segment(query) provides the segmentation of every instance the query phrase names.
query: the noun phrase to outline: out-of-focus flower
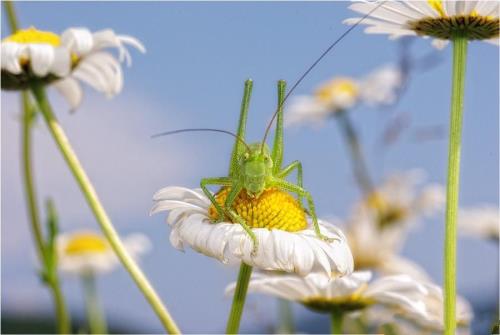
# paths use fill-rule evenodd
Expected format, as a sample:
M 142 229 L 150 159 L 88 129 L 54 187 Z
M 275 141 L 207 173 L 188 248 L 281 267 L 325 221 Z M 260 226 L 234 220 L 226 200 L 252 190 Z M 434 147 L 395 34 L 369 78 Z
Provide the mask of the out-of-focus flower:
M 422 300 L 427 291 L 423 285 L 406 275 L 386 276 L 371 281 L 372 275 L 369 271 L 356 271 L 349 275 L 326 281 L 323 274 L 313 273 L 303 277 L 292 275 L 256 273 L 250 281 L 248 291 L 272 295 L 284 299 L 298 302 L 316 311 L 329 313 L 335 310 L 339 310 L 348 313 L 363 310 L 369 307 L 382 306 L 389 308 L 395 313 L 411 314 L 415 318 L 423 318 L 425 310 Z M 227 294 L 235 290 L 235 282 L 226 289 Z
M 333 225 L 320 221 L 322 233 L 335 241 L 329 243 L 317 237 L 301 206 L 297 200 L 287 193 L 276 190 L 268 190 L 256 199 L 252 199 L 240 193 L 233 205 L 234 210 L 244 219 L 257 238 L 259 248 L 253 253 L 253 241 L 241 225 L 228 222 L 213 223 L 217 218 L 217 214 L 210 201 L 200 189 L 193 190 L 180 187 L 168 187 L 161 190 L 154 195 L 155 204 L 151 211 L 152 215 L 161 211 L 169 211 L 167 221 L 171 227 L 170 241 L 175 248 L 183 250 L 185 243 L 194 250 L 217 259 L 225 264 L 235 265 L 242 262 L 263 270 L 276 270 L 306 275 L 314 271 L 323 272 L 332 277 L 344 275 L 353 272 L 353 259 L 345 238 L 341 231 Z M 219 202 L 228 193 L 223 190 L 216 195 Z
M 287 112 L 285 118 L 286 125 L 291 125 L 305 123 L 321 124 L 325 120 L 340 111 L 344 111 L 352 108 L 359 103 L 364 103 L 371 106 L 380 105 L 387 105 L 395 102 L 397 98 L 397 93 L 403 84 L 403 75 L 397 66 L 390 65 L 386 65 L 365 76 L 365 78 L 357 79 L 346 77 L 337 77 L 319 86 L 312 95 L 297 96 L 289 103 Z
M 443 186 L 436 184 L 430 184 L 418 190 L 419 185 L 423 182 L 425 175 L 423 171 L 415 169 L 404 173 L 395 173 L 390 176 L 365 199 L 355 206 L 353 218 L 353 222 L 367 220 L 375 222 L 380 229 L 384 229 L 399 226 L 407 226 L 422 217 L 427 217 L 432 215 L 439 211 L 444 207 L 445 201 L 445 192 Z
M 91 33 L 87 28 L 71 28 L 58 35 L 51 32 L 41 31 L 34 28 L 25 29 L 3 39 L 1 45 L 2 89 L 27 89 L 33 80 L 52 85 L 62 93 L 73 109 L 81 104 L 82 92 L 79 82 L 84 82 L 98 91 L 111 97 L 119 93 L 123 86 L 123 75 L 120 63 L 126 61 L 127 65 L 131 65 L 131 57 L 125 46 L 130 45 L 145 53 L 145 47 L 135 38 L 125 35 L 117 35 L 111 30 L 104 30 Z M 119 53 L 118 59 L 108 52 L 108 48 L 116 48 Z
M 472 1 L 447 1 L 431 0 L 429 1 L 386 1 L 381 5 L 377 2 L 369 2 L 365 1 L 352 4 L 349 8 L 368 17 L 360 22 L 361 18 L 350 18 L 343 22 L 351 25 L 359 22 L 369 26 L 365 29 L 365 33 L 376 34 L 387 34 L 393 39 L 405 36 L 418 36 L 435 38 L 433 45 L 439 48 L 444 47 L 455 34 L 463 34 L 470 40 L 479 40 L 498 45 L 499 29 L 499 2 L 486 0 Z
M 421 315 L 412 314 L 404 315 L 405 318 L 410 320 L 416 324 L 414 325 L 419 327 L 420 333 L 440 334 L 444 331 L 443 316 L 443 293 L 441 287 L 430 282 L 428 282 L 423 284 L 428 292 L 424 297 L 425 314 Z M 473 318 L 472 308 L 466 299 L 460 296 L 457 296 L 456 311 L 456 317 L 458 330 L 467 333 L 471 322 Z M 422 295 L 409 292 L 408 299 L 421 299 Z
M 485 205 L 480 207 L 461 209 L 459 213 L 458 224 L 459 230 L 462 235 L 471 236 L 499 241 L 500 227 L 500 215 L 498 207 L 491 205 Z
M 73 274 L 98 273 L 103 273 L 108 272 L 116 268 L 120 264 L 118 259 L 108 242 L 102 235 L 91 231 L 78 231 L 70 233 L 62 234 L 58 236 L 57 241 L 58 266 L 62 271 Z M 147 237 L 141 234 L 133 234 L 126 237 L 123 242 L 125 247 L 132 257 L 137 258 L 150 249 L 151 245 Z
M 430 216 L 443 208 L 445 201 L 445 193 L 443 187 L 439 185 L 431 184 L 418 189 L 424 178 L 424 174 L 419 170 L 412 170 L 405 173 L 393 174 L 370 195 L 354 206 L 351 216 L 348 220 L 345 229 L 349 245 L 353 254 L 356 270 L 371 269 L 387 275 L 405 273 L 422 280 L 429 279 L 424 270 L 418 265 L 398 254 L 404 243 L 411 223 L 416 221 L 423 216 Z

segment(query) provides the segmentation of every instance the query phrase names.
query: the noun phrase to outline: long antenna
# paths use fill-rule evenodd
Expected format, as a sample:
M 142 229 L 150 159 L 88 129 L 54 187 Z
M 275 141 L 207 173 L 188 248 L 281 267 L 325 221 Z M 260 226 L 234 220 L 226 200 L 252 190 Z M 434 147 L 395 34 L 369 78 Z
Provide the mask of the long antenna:
M 299 78 L 294 84 L 285 96 L 283 100 L 276 110 L 271 119 L 266 129 L 262 142 L 262 148 L 263 148 L 271 127 L 276 117 L 279 110 L 281 109 L 285 102 L 291 94 L 305 78 L 335 46 L 344 38 L 364 20 L 388 0 L 385 0 L 375 7 L 362 17 L 353 25 L 347 29 L 344 33 L 333 42 L 329 46 L 307 69 Z
M 244 144 L 246 148 L 249 153 L 251 151 L 249 146 L 247 145 L 245 141 L 235 134 L 229 131 L 220 129 L 206 128 L 185 128 L 187 129 L 182 129 L 164 132 L 152 135 L 151 138 L 155 138 L 176 134 L 190 132 L 214 132 L 221 133 L 233 136 L 235 138 L 243 144 Z

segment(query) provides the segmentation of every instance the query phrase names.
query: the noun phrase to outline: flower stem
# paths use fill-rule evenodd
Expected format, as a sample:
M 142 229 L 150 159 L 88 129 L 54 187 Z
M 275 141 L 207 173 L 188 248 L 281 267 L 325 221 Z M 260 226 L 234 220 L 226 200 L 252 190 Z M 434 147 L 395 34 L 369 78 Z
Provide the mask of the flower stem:
M 348 112 L 344 111 L 337 111 L 335 114 L 342 132 L 347 143 L 349 150 L 356 180 L 362 192 L 366 195 L 373 193 L 374 188 L 372 180 L 368 171 L 367 165 L 363 155 L 361 145 L 356 131 L 349 117 Z
M 342 334 L 343 316 L 343 315 L 342 311 L 336 310 L 335 310 L 331 312 L 331 334 Z
M 158 296 L 154 289 L 136 263 L 128 253 L 119 237 L 101 203 L 95 190 L 72 148 L 66 135 L 57 120 L 48 101 L 44 88 L 40 83 L 34 82 L 31 87 L 33 93 L 51 134 L 77 182 L 103 232 L 116 254 L 151 306 L 156 313 L 166 330 L 170 333 L 180 333 L 179 329 Z
M 35 112 L 33 107 L 30 102 L 28 92 L 22 92 L 23 117 L 22 122 L 22 163 L 24 186 L 31 228 L 38 257 L 44 269 L 44 273 L 48 272 L 47 256 L 48 250 L 46 250 L 45 243 L 41 227 L 32 170 L 32 137 L 32 126 Z M 60 334 L 66 334 L 71 332 L 71 323 L 57 275 L 56 271 L 51 271 L 52 275 L 45 279 L 48 286 L 52 292 L 57 323 L 57 329 Z
M 282 299 L 278 299 L 279 309 L 279 322 L 280 322 L 278 330 L 278 334 L 292 334 L 295 332 L 294 325 L 293 313 L 291 304 L 289 301 Z
M 245 302 L 248 286 L 252 271 L 252 267 L 244 263 L 241 263 L 236 287 L 231 308 L 230 314 L 228 320 L 226 330 L 226 334 L 237 334 L 239 330 L 240 322 Z
M 84 291 L 86 307 L 89 330 L 91 334 L 108 334 L 106 321 L 98 297 L 94 273 L 90 272 L 85 272 L 81 277 Z
M 449 140 L 448 163 L 447 192 L 444 261 L 444 315 L 445 335 L 455 335 L 456 322 L 455 320 L 456 314 L 455 308 L 456 292 L 456 247 L 457 233 L 456 229 L 459 195 L 460 167 L 460 161 L 461 139 L 463 106 L 465 79 L 466 60 L 468 40 L 463 36 L 456 36 L 453 41 L 453 68 Z
M 15 14 L 15 12 L 12 1 L 3 1 L 4 5 L 7 15 L 8 20 L 11 30 L 12 33 L 16 32 L 19 28 L 19 26 L 17 18 Z

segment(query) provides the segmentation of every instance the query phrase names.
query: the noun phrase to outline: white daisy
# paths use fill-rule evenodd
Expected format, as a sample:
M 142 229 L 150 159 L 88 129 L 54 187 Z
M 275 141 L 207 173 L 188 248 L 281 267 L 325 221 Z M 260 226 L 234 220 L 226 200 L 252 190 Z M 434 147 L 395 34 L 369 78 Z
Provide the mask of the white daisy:
M 232 206 L 251 228 L 258 241 L 258 249 L 253 253 L 253 242 L 241 225 L 228 222 L 212 223 L 217 217 L 217 213 L 210 201 L 200 189 L 192 190 L 180 187 L 168 187 L 161 190 L 154 195 L 155 204 L 151 211 L 152 215 L 161 211 L 169 211 L 167 221 L 171 228 L 170 241 L 175 248 L 182 250 L 186 244 L 196 251 L 217 259 L 225 264 L 235 265 L 242 262 L 263 270 L 276 270 L 306 275 L 312 271 L 323 272 L 333 277 L 352 273 L 353 263 L 352 256 L 343 233 L 333 225 L 320 221 L 322 233 L 335 241 L 329 243 L 318 238 L 298 201 L 289 194 L 273 189 L 266 191 L 256 199 L 249 199 L 240 193 Z M 219 202 L 228 194 L 224 189 L 216 195 Z
M 498 206 L 488 205 L 484 205 L 480 207 L 461 209 L 459 213 L 458 224 L 459 230 L 462 235 L 490 239 L 499 240 L 500 230 L 500 215 Z
M 418 189 L 424 178 L 423 172 L 419 170 L 412 170 L 408 172 L 393 174 L 388 178 L 366 198 L 355 205 L 345 228 L 347 238 L 353 254 L 356 270 L 367 269 L 376 270 L 385 274 L 393 274 L 406 273 L 420 279 L 428 279 L 427 274 L 420 266 L 407 259 L 398 255 L 403 245 L 410 226 L 422 217 L 430 216 L 438 212 L 444 207 L 445 199 L 445 192 L 442 186 L 434 184 L 427 185 Z
M 499 28 L 499 2 L 486 0 L 472 1 L 447 1 L 431 0 L 429 1 L 385 1 L 382 5 L 378 2 L 357 2 L 348 7 L 354 11 L 364 15 L 370 14 L 360 23 L 369 26 L 365 29 L 365 33 L 380 34 L 387 34 L 393 39 L 405 36 L 418 36 L 435 38 L 433 45 L 439 48 L 444 47 L 455 34 L 463 34 L 470 40 L 483 40 L 489 43 L 498 44 Z M 358 17 L 345 20 L 344 23 L 352 25 L 357 23 L 362 19 Z
M 319 86 L 312 95 L 295 96 L 289 104 L 287 113 L 285 117 L 285 124 L 290 125 L 305 123 L 320 124 L 329 117 L 333 116 L 336 112 L 347 110 L 352 108 L 359 103 L 364 103 L 371 106 L 384 105 L 388 105 L 395 102 L 397 98 L 397 93 L 403 84 L 403 75 L 398 67 L 391 65 L 385 65 L 369 74 L 365 78 L 357 79 L 346 77 L 337 77 Z
M 2 62 L 2 89 L 27 89 L 33 79 L 40 80 L 47 84 L 51 83 L 60 91 L 70 104 L 72 108 L 77 108 L 82 99 L 82 91 L 79 81 L 83 82 L 109 97 L 119 94 L 123 86 L 123 75 L 120 63 L 126 61 L 127 65 L 131 65 L 131 57 L 125 46 L 130 45 L 142 52 L 146 52 L 144 46 L 135 38 L 125 35 L 117 35 L 111 30 L 104 30 L 92 33 L 87 28 L 70 28 L 63 32 L 60 36 L 51 32 L 40 31 L 34 28 L 24 29 L 2 40 L 1 46 Z M 108 52 L 108 48 L 116 48 L 119 53 L 118 59 Z
M 429 332 L 432 334 L 440 334 L 444 331 L 443 316 L 443 292 L 441 287 L 430 282 L 424 283 L 423 284 L 428 293 L 424 296 L 423 296 L 410 292 L 407 297 L 410 299 L 424 299 L 425 313 L 422 315 L 409 314 L 403 315 L 403 317 L 412 321 L 420 327 L 421 333 Z M 466 299 L 460 296 L 457 296 L 456 311 L 456 320 L 458 329 L 462 329 L 466 331 L 470 324 L 473 318 L 472 308 Z
M 357 271 L 345 276 L 325 281 L 325 275 L 318 273 L 312 273 L 304 277 L 286 274 L 267 274 L 257 273 L 253 275 L 249 283 L 248 292 L 254 292 L 272 295 L 284 299 L 298 302 L 316 311 L 329 313 L 335 310 L 347 313 L 354 312 L 377 306 L 385 306 L 395 313 L 409 313 L 414 314 L 414 318 L 425 318 L 425 307 L 420 296 L 427 294 L 425 287 L 407 275 L 388 276 L 379 278 L 372 281 L 372 274 L 368 271 Z M 226 290 L 226 294 L 234 291 L 236 283 L 231 283 Z
M 58 236 L 56 244 L 58 259 L 58 267 L 64 272 L 81 275 L 87 273 L 103 273 L 108 272 L 118 267 L 120 263 L 114 252 L 104 236 L 91 231 L 78 231 L 70 233 L 62 234 Z M 126 237 L 123 242 L 126 249 L 133 258 L 137 258 L 142 254 L 148 251 L 151 246 L 150 241 L 143 234 L 133 234 Z

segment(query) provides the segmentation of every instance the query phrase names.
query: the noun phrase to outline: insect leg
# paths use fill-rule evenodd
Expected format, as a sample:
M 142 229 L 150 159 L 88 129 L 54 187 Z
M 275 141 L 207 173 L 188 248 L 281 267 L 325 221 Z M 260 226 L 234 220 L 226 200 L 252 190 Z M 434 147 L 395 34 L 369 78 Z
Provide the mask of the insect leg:
M 242 98 L 240 114 L 238 125 L 238 129 L 236 135 L 242 140 L 235 140 L 235 142 L 231 156 L 229 171 L 229 176 L 233 176 L 235 171 L 238 167 L 238 162 L 239 158 L 243 153 L 246 149 L 241 141 L 245 140 L 247 118 L 250 99 L 253 85 L 253 80 L 249 79 L 245 81 L 244 92 L 243 98 Z
M 296 169 L 297 171 L 297 185 L 302 188 L 303 188 L 303 173 L 302 164 L 300 161 L 296 160 L 291 163 L 287 166 L 282 169 L 284 170 L 279 171 L 277 175 L 278 178 L 283 179 Z M 298 199 L 301 204 L 302 202 L 302 195 L 301 197 L 300 194 Z
M 218 177 L 214 178 L 203 178 L 200 182 L 200 187 L 216 209 L 219 215 L 218 222 L 223 221 L 224 217 L 224 210 L 220 204 L 216 200 L 214 195 L 208 190 L 207 185 L 213 185 L 230 186 L 233 184 L 233 180 L 228 177 Z
M 278 80 L 278 101 L 277 114 L 276 127 L 273 146 L 272 153 L 273 167 L 273 171 L 275 174 L 280 171 L 283 160 L 284 147 L 283 136 L 283 105 L 285 96 L 286 88 L 286 82 L 283 80 Z
M 281 189 L 298 194 L 298 195 L 307 199 L 308 205 L 313 222 L 314 229 L 317 236 L 324 241 L 331 242 L 335 240 L 334 238 L 330 238 L 322 234 L 320 230 L 318 221 L 312 196 L 308 191 L 303 188 L 299 186 L 282 179 L 275 178 L 272 182 L 275 186 Z
M 231 208 L 232 204 L 242 189 L 241 184 L 237 183 L 232 188 L 226 199 L 225 206 L 226 212 L 228 212 L 233 222 L 236 222 L 240 224 L 249 236 L 253 242 L 253 246 L 252 255 L 256 254 L 258 247 L 258 241 L 255 234 L 252 230 L 247 224 L 244 219 L 240 216 Z

